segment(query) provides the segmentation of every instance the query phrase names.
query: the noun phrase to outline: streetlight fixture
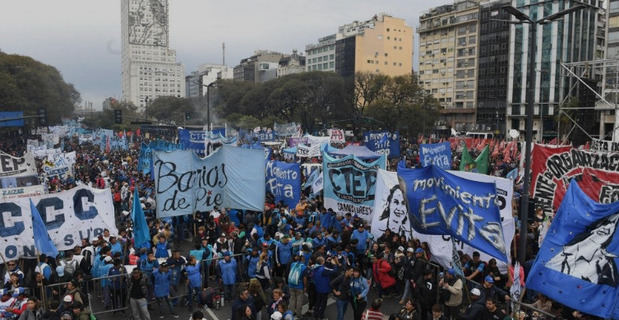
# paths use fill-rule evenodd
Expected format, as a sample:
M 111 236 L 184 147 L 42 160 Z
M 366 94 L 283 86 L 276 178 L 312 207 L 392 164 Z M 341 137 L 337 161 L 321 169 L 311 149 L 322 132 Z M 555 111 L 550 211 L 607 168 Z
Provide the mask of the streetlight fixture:
M 529 68 L 526 113 L 526 120 L 525 127 L 526 131 L 525 140 L 525 156 L 523 190 L 520 209 L 520 241 L 518 249 L 518 259 L 522 265 L 526 259 L 527 230 L 528 216 L 530 179 L 531 161 L 532 128 L 534 105 L 535 81 L 535 59 L 537 31 L 537 26 L 549 23 L 573 12 L 588 7 L 580 3 L 579 5 L 563 10 L 537 20 L 533 20 L 527 15 L 513 6 L 508 5 L 501 8 L 514 17 L 519 20 L 511 23 L 522 24 L 526 23 L 529 24 L 530 33 L 529 40 L 529 53 L 528 70 Z

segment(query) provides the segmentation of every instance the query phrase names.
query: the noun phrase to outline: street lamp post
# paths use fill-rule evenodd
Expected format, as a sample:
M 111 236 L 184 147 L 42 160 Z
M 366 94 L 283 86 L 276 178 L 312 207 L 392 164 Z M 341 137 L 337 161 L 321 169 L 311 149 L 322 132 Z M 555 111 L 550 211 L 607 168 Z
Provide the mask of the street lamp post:
M 530 28 L 529 43 L 529 54 L 528 69 L 529 67 L 527 98 L 525 132 L 525 156 L 523 190 L 521 199 L 520 214 L 520 241 L 518 245 L 518 259 L 522 265 L 526 259 L 526 253 L 527 235 L 530 179 L 531 161 L 532 130 L 534 105 L 535 85 L 535 64 L 537 33 L 537 26 L 551 22 L 560 18 L 567 14 L 577 11 L 586 7 L 585 5 L 580 5 L 563 10 L 537 20 L 532 20 L 529 16 L 512 6 L 508 5 L 501 8 L 520 21 L 511 21 L 509 22 L 520 24 L 528 23 Z

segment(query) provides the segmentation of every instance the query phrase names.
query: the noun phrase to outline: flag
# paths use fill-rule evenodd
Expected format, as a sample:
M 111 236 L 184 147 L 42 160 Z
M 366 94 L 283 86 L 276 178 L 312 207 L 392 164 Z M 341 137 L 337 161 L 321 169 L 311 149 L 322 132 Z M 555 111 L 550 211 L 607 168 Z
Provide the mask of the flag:
M 604 204 L 599 203 L 587 196 L 578 184 L 577 179 L 572 179 L 567 191 L 548 231 L 529 273 L 526 283 L 527 288 L 537 291 L 562 304 L 577 310 L 606 319 L 619 319 L 619 286 L 618 267 L 619 263 L 619 233 L 617 229 L 619 218 L 619 202 Z
M 488 174 L 489 148 L 487 144 L 486 146 L 477 158 L 473 160 L 467 149 L 465 144 L 463 151 L 460 164 L 460 171 L 475 172 L 485 174 Z
M 54 258 L 58 255 L 58 251 L 51 239 L 48 233 L 44 223 L 37 209 L 30 198 L 30 205 L 32 221 L 32 225 L 34 237 L 35 246 L 38 252 L 45 254 L 47 256 Z
M 520 301 L 520 297 L 523 289 L 521 285 L 520 270 L 520 266 L 519 262 L 516 262 L 513 268 L 514 272 L 513 278 L 513 282 L 510 288 L 510 296 L 512 301 Z M 512 309 L 516 308 L 516 312 L 517 311 L 520 305 L 512 302 Z
M 138 189 L 137 186 L 134 190 L 133 207 L 131 215 L 132 220 L 134 228 L 134 247 L 137 249 L 143 247 L 150 239 L 150 234 L 147 222 L 139 199 Z
M 110 136 L 106 136 L 106 142 L 105 149 L 105 153 L 110 153 L 111 149 L 111 145 Z

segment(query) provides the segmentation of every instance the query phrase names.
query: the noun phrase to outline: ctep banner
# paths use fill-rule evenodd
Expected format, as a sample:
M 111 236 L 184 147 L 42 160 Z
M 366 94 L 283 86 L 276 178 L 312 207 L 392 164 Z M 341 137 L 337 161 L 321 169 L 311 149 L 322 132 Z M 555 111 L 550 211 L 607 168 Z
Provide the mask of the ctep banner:
M 38 175 L 33 155 L 31 153 L 27 153 L 22 157 L 15 157 L 11 155 L 4 152 L 0 151 L 0 177 L 15 176 L 21 176 Z
M 571 180 L 575 179 L 582 190 L 586 194 L 592 199 L 601 203 L 611 203 L 619 200 L 619 153 L 602 153 L 576 149 L 569 146 L 551 146 L 535 144 L 532 153 L 532 171 L 530 192 L 537 205 L 542 208 L 546 216 L 553 216 L 561 203 Z
M 36 253 L 35 249 L 29 198 L 33 201 L 39 212 L 51 238 L 58 250 L 69 250 L 80 244 L 82 238 L 91 239 L 102 234 L 104 229 L 109 229 L 111 234 L 117 234 L 114 216 L 114 211 L 110 189 L 98 189 L 82 186 L 58 193 L 48 194 L 26 198 L 2 199 L 0 203 L 0 251 L 9 260 L 21 257 L 34 258 Z
M 452 158 L 451 147 L 449 142 L 442 142 L 444 143 L 426 144 L 420 144 L 419 149 L 419 154 L 421 163 L 423 167 L 431 165 L 437 166 L 444 170 L 450 170 L 452 165 Z
M 258 149 L 246 149 L 224 145 L 206 158 L 200 158 L 190 150 L 177 150 L 169 152 L 153 151 L 153 177 L 155 181 L 157 205 L 157 217 L 166 217 L 192 214 L 196 211 L 210 211 L 215 207 L 259 211 L 263 210 L 265 194 L 265 151 Z
M 331 208 L 335 212 L 341 214 L 350 213 L 358 216 L 368 222 L 372 219 L 374 208 L 374 204 L 377 174 L 378 169 L 385 169 L 385 155 L 372 162 L 365 162 L 352 154 L 340 159 L 333 158 L 326 153 L 323 156 L 323 195 L 325 208 Z
M 459 177 L 435 166 L 429 166 L 421 169 L 410 169 L 398 167 L 398 175 L 400 187 L 405 195 L 412 226 L 418 233 L 434 235 L 449 235 L 455 239 L 463 242 L 504 262 L 508 261 L 506 248 L 498 205 L 496 187 L 494 183 L 480 182 Z

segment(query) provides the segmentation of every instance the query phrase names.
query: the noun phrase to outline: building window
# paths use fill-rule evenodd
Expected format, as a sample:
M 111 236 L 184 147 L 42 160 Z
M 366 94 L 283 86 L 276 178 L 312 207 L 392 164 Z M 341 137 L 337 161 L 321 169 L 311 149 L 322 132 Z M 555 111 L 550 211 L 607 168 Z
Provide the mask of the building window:
M 386 53 L 385 51 L 384 56 L 387 57 L 388 55 L 387 51 Z

